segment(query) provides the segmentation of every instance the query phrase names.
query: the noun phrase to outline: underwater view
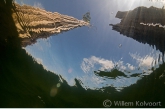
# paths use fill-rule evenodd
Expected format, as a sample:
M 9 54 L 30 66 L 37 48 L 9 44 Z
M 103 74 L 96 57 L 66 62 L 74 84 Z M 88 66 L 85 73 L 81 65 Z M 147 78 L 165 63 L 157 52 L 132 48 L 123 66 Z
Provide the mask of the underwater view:
M 0 0 L 0 7 L 0 80 L 0 108 L 112 108 L 165 108 L 165 35 L 165 0 L 76 0 L 4 0 Z

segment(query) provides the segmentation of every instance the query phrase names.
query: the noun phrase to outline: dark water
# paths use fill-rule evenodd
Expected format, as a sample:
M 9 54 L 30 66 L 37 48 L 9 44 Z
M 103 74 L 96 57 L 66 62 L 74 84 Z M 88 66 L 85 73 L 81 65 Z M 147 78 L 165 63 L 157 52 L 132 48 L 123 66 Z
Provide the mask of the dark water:
M 151 75 L 142 75 L 143 72 L 127 75 L 123 72 L 117 67 L 116 67 L 110 71 L 101 71 L 99 70 L 92 72 L 96 75 L 105 78 L 109 78 L 115 81 L 115 78 L 122 77 L 128 78 L 142 76 L 136 83 L 123 88 L 121 91 L 116 90 L 116 88 L 112 86 L 102 86 L 101 88 L 97 88 L 93 89 L 89 88 L 85 89 L 81 80 L 74 78 L 75 84 L 74 86 L 69 85 L 67 81 L 60 75 L 44 69 L 43 65 L 39 64 L 35 61 L 34 61 L 33 57 L 27 54 L 26 50 L 21 48 L 20 40 L 19 40 L 17 31 L 11 16 L 11 11 L 12 5 L 10 0 L 5 2 L 0 0 L 0 19 L 1 28 L 0 35 L 1 33 L 0 42 L 0 51 L 1 49 L 0 58 L 0 103 L 0 107 L 105 107 L 110 105 L 109 99 L 112 103 L 111 107 L 165 107 L 165 97 L 165 63 L 163 62 L 157 67 L 151 69 Z M 116 105 L 115 103 L 118 101 L 123 101 L 127 104 Z M 150 106 L 144 103 L 150 103 Z M 107 103 L 103 101 L 107 100 Z

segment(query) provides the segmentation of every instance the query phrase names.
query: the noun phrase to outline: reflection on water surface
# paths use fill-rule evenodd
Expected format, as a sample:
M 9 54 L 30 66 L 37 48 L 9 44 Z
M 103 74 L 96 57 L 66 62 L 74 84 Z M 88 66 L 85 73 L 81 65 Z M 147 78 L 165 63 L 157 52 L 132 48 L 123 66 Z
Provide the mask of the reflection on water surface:
M 7 1 L 6 2 L 2 1 L 0 7 L 9 14 L 3 14 L 3 18 L 1 30 L 5 31 L 1 33 L 1 49 L 3 52 L 1 55 L 0 67 L 1 75 L 0 80 L 2 84 L 0 85 L 2 98 L 0 100 L 3 104 L 0 107 L 104 107 L 103 102 L 104 100 L 109 99 L 112 101 L 129 101 L 133 102 L 140 101 L 156 102 L 160 101 L 162 105 L 157 107 L 164 107 L 165 101 L 163 96 L 165 91 L 164 52 L 165 47 L 164 44 L 164 29 L 157 26 L 150 26 L 142 25 L 141 22 L 145 24 L 159 23 L 164 26 L 164 7 L 163 1 L 158 2 L 144 1 L 138 1 L 132 0 L 129 4 L 127 0 L 120 4 L 120 0 L 104 1 L 87 1 L 87 0 L 79 2 L 61 1 L 54 2 L 53 0 L 46 3 L 42 0 L 38 1 L 22 1 L 16 0 L 17 4 Z M 87 22 L 82 20 L 84 13 L 88 12 L 89 10 L 91 19 L 90 24 Z M 13 32 L 6 34 L 6 33 L 4 27 Z M 116 106 L 112 103 L 112 107 L 128 107 L 130 106 Z M 22 2 L 32 6 L 21 6 Z M 95 2 L 96 6 L 92 6 Z M 130 107 L 138 107 L 134 105 Z M 3 19 L 8 17 L 8 20 Z M 87 26 L 92 25 L 90 28 Z M 142 107 L 147 107 L 143 105 Z
M 147 20 L 149 21 L 145 14 L 147 14 L 146 12 L 147 8 L 142 8 L 140 9 L 143 14 L 143 20 L 137 13 L 139 8 L 135 8 L 132 12 L 131 10 L 127 15 L 124 12 L 122 13 L 117 12 L 115 16 L 111 14 L 107 11 L 108 17 L 104 12 L 99 14 L 103 17 L 99 19 L 94 18 L 91 13 L 91 19 L 92 17 L 91 23 L 95 22 L 99 22 L 106 18 L 107 23 L 103 26 L 99 26 L 99 23 L 94 24 L 97 28 L 97 30 L 90 28 L 92 29 L 84 28 L 79 28 L 79 30 L 76 29 L 63 34 L 61 34 L 56 37 L 53 36 L 45 41 L 39 39 L 36 45 L 26 47 L 26 50 L 40 62 L 49 70 L 53 72 L 61 75 L 67 80 L 70 85 L 74 85 L 74 78 L 78 78 L 84 83 L 84 87 L 93 88 L 95 87 L 100 88 L 107 85 L 116 87 L 125 87 L 130 85 L 136 83 L 136 81 L 143 77 L 143 75 L 147 75 L 153 72 L 153 70 L 161 64 L 164 58 L 162 53 L 158 49 L 148 45 L 150 42 L 147 42 L 148 44 L 143 44 L 139 43 L 143 38 L 138 42 L 127 38 L 120 34 L 116 33 L 108 25 L 110 17 L 112 21 L 116 21 L 116 17 L 122 18 L 125 16 L 121 21 L 121 25 L 127 26 L 129 28 L 126 30 L 126 27 L 121 27 L 120 31 L 126 31 L 130 34 L 134 33 L 134 37 L 137 32 L 140 37 L 146 37 L 142 27 L 138 27 L 142 29 L 140 30 L 136 30 L 138 22 L 142 22 Z M 116 78 L 110 78 L 100 77 L 98 73 L 96 76 L 94 72 L 98 70 L 105 71 L 113 74 L 113 69 L 116 69 L 122 72 L 126 76 L 117 75 L 116 73 Z M 91 12 L 95 14 L 101 10 L 93 8 L 96 9 Z M 115 10 L 109 7 L 105 10 Z M 117 28 L 112 23 L 113 29 Z M 149 30 L 153 30 L 155 28 L 150 28 Z M 144 31 L 148 31 L 146 27 Z M 148 39 L 144 39 L 144 43 Z M 157 48 L 156 42 L 152 42 L 155 44 Z M 144 5 L 148 6 L 144 2 L 143 6 Z M 119 3 L 115 2 L 114 5 Z M 153 11 L 152 7 L 150 11 Z M 134 27 L 132 31 L 131 27 Z M 134 42 L 136 46 L 133 46 Z M 133 23 L 128 23 L 131 21 Z M 154 22 L 153 20 L 150 22 Z M 134 75 L 133 77 L 130 75 Z M 38 51 L 35 50 L 38 49 Z

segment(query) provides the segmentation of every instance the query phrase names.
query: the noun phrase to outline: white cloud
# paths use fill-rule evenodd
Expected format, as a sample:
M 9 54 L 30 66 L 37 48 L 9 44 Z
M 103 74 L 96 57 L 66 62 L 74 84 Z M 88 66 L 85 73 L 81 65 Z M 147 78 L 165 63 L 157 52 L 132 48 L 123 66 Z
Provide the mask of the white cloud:
M 81 69 L 86 73 L 87 73 L 93 69 L 94 69 L 95 65 L 100 65 L 100 67 L 101 65 L 100 70 L 108 69 L 112 69 L 114 67 L 114 63 L 112 61 L 103 59 L 104 58 L 100 58 L 93 56 L 89 58 L 84 58 L 83 61 L 81 65 Z
M 40 3 L 39 2 L 35 2 L 33 6 L 37 8 L 44 9 L 43 5 Z
M 100 70 L 103 70 L 108 69 L 106 70 L 114 68 L 115 65 L 114 64 L 111 60 L 107 60 L 102 58 L 98 58 L 98 57 L 93 56 L 87 61 L 91 62 L 95 64 L 99 64 L 101 66 Z M 93 64 L 92 66 L 94 66 Z
M 130 56 L 135 60 L 138 65 L 138 66 L 141 70 L 142 71 L 146 72 L 146 74 L 148 74 L 152 73 L 152 70 L 150 70 L 153 66 L 155 68 L 159 66 L 160 63 L 161 65 L 162 61 L 160 58 L 160 60 L 158 63 L 159 54 L 160 56 L 160 57 L 163 55 L 159 52 L 155 52 L 157 53 L 152 53 L 145 56 L 140 56 L 135 53 L 135 54 L 130 53 Z
M 146 56 L 146 57 L 140 60 L 140 64 L 138 65 L 143 66 L 151 67 L 151 65 L 154 60 L 154 58 L 150 56 Z
M 152 66 L 152 62 L 155 60 L 154 57 L 150 56 L 151 55 L 147 55 L 143 57 L 142 57 L 136 54 L 131 54 L 130 52 L 130 55 L 132 58 L 136 60 L 139 65 L 139 67 L 143 67 L 150 68 Z
M 117 66 L 119 69 L 119 70 L 123 71 L 127 69 L 128 67 L 123 64 L 123 61 L 119 60 L 118 62 L 115 62 L 115 66 L 116 64 Z
M 131 70 L 135 70 L 135 67 L 132 65 L 128 63 L 126 64 L 129 69 Z
M 84 58 L 81 64 L 81 69 L 86 73 L 93 72 L 95 70 L 110 70 L 114 68 L 116 65 L 118 69 L 119 68 L 120 71 L 129 70 L 134 70 L 135 68 L 132 64 L 131 66 L 128 62 L 125 66 L 123 62 L 123 61 L 120 60 L 116 62 L 111 61 L 113 60 L 109 60 L 102 58 L 101 58 L 94 56 L 89 57 L 91 58 Z M 98 67 L 99 65 L 99 68 L 96 68 L 96 66 Z

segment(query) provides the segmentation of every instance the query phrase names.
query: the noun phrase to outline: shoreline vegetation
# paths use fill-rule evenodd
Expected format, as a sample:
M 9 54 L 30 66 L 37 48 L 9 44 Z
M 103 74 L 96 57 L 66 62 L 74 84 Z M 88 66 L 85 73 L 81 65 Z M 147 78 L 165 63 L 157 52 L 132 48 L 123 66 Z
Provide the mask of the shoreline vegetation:
M 144 77 L 135 84 L 125 88 L 121 92 L 117 92 L 114 87 L 107 86 L 100 89 L 95 90 L 89 89 L 84 89 L 80 83 L 79 80 L 75 79 L 75 86 L 69 86 L 65 80 L 62 77 L 44 69 L 44 67 L 33 60 L 33 57 L 28 55 L 21 45 L 21 40 L 14 21 L 12 15 L 12 11 L 13 7 L 12 0 L 0 0 L 0 25 L 1 23 L 0 30 L 0 51 L 1 49 L 0 58 L 0 103 L 0 108 L 8 108 L 12 107 L 17 108 L 30 108 L 41 107 L 39 108 L 47 107 L 45 108 L 54 107 L 66 107 L 64 108 L 73 107 L 89 107 L 87 108 L 94 107 L 103 107 L 103 100 L 109 99 L 112 101 L 119 101 L 132 102 L 139 101 L 158 102 L 160 101 L 162 105 L 159 107 L 165 107 L 165 76 L 161 76 L 165 74 L 165 65 L 164 63 L 158 68 L 154 70 L 152 74 Z M 112 105 L 111 107 L 123 107 L 121 106 L 116 106 Z M 136 107 L 135 105 L 130 107 Z M 144 105 L 140 107 L 145 107 Z M 104 90 L 103 92 L 100 90 Z

